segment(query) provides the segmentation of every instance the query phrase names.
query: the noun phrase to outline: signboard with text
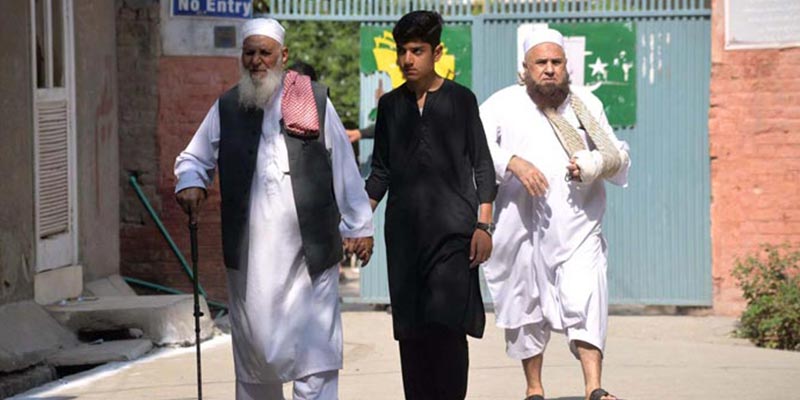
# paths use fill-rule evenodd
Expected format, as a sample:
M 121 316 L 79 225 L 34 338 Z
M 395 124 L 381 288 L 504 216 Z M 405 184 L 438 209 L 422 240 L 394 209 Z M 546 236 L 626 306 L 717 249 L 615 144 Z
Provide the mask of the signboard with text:
M 253 7 L 252 0 L 172 0 L 171 12 L 173 16 L 207 17 L 248 19 L 252 17 L 253 11 Z
M 796 0 L 725 0 L 725 50 L 740 49 L 779 48 L 796 47 L 800 46 L 800 24 L 797 23 L 797 19 L 800 14 L 800 3 Z

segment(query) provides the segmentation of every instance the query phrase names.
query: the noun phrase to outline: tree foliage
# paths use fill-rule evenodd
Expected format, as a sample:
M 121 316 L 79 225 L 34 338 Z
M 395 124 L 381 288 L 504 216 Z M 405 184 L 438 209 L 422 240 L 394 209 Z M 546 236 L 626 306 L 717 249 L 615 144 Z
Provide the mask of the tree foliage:
M 311 21 L 281 21 L 286 29 L 285 45 L 289 48 L 289 58 L 288 65 L 297 60 L 310 64 L 316 71 L 320 81 L 330 88 L 330 97 L 343 123 L 349 128 L 354 128 L 358 127 L 359 98 L 359 22 Z

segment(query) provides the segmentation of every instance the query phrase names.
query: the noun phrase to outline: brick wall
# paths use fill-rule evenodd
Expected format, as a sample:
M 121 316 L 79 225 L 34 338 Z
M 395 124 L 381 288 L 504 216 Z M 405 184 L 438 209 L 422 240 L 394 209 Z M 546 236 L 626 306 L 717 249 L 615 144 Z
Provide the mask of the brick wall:
M 175 180 L 172 173 L 175 157 L 185 147 L 216 97 L 233 85 L 238 78 L 238 61 L 232 58 L 162 57 L 160 33 L 160 4 L 158 0 L 117 0 L 117 36 L 119 107 L 121 221 L 120 238 L 121 274 L 189 292 L 192 286 L 181 266 L 129 184 L 128 177 L 132 172 L 137 175 L 140 186 L 186 259 L 190 262 L 187 218 L 174 200 Z M 205 206 L 199 228 L 201 283 L 214 300 L 226 301 L 226 285 L 222 263 L 219 217 L 219 195 L 215 186 Z
M 119 110 L 120 208 L 120 274 L 154 281 L 155 260 L 164 257 L 161 249 L 166 249 L 153 224 L 128 181 L 129 175 L 133 173 L 137 176 L 143 191 L 157 211 L 161 211 L 161 201 L 155 196 L 157 179 L 159 175 L 156 138 L 158 107 L 158 58 L 161 53 L 159 35 L 160 6 L 158 0 L 143 1 L 131 0 L 118 0 L 116 13 L 117 31 L 118 86 Z
M 219 57 L 162 57 L 159 64 L 159 107 L 157 136 L 159 161 L 162 167 L 158 181 L 157 195 L 161 202 L 161 218 L 178 245 L 184 250 L 188 261 L 189 249 L 188 218 L 174 200 L 174 189 L 176 182 L 173 172 L 174 159 L 187 145 L 208 111 L 218 97 L 238 81 L 238 59 Z M 220 203 L 218 184 L 215 178 L 215 184 L 209 191 L 199 219 L 198 229 L 200 281 L 212 299 L 226 301 L 226 284 L 221 244 Z M 170 286 L 189 289 L 189 282 L 171 253 L 164 259 L 159 259 L 156 265 L 160 268 L 158 278 Z
M 120 202 L 121 229 L 140 226 L 148 220 L 148 216 L 128 183 L 129 173 L 135 173 L 145 193 L 153 201 L 155 209 L 160 209 L 160 204 L 154 199 L 156 179 L 159 173 L 157 154 L 156 133 L 158 106 L 158 58 L 160 54 L 159 23 L 160 6 L 158 0 L 141 1 L 117 0 L 117 49 L 119 116 Z M 124 242 L 122 252 L 126 252 Z
M 736 259 L 756 250 L 761 243 L 800 242 L 800 72 L 800 48 L 726 51 L 724 47 L 724 0 L 714 0 L 712 11 L 712 60 L 709 126 L 711 165 L 711 225 L 712 243 L 714 310 L 716 314 L 737 315 L 745 306 L 731 273 Z

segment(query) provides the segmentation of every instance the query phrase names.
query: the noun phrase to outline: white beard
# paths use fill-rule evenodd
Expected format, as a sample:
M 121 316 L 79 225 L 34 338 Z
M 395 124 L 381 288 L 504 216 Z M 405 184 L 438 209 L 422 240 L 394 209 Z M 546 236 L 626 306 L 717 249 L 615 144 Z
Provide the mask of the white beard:
M 268 71 L 266 77 L 259 79 L 252 78 L 249 71 L 240 66 L 239 97 L 239 102 L 242 107 L 247 108 L 259 108 L 264 107 L 273 96 L 280 85 L 283 77 L 282 68 L 282 63 L 278 59 L 278 63 Z

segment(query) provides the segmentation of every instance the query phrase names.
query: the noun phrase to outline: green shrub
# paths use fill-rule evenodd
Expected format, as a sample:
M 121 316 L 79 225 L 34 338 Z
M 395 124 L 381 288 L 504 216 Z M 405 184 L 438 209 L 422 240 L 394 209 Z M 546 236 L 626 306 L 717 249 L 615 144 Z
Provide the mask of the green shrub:
M 800 350 L 800 249 L 792 249 L 790 245 L 784 244 L 780 246 L 764 245 L 759 253 L 748 256 L 744 261 L 738 260 L 732 274 L 738 281 L 748 305 L 741 317 L 741 326 L 738 332 L 740 336 L 748 338 L 758 346 L 779 349 Z

